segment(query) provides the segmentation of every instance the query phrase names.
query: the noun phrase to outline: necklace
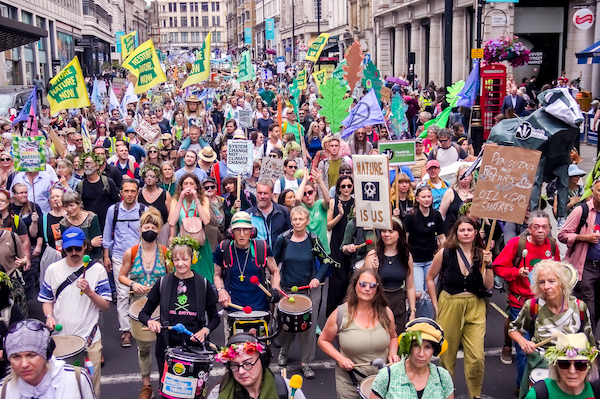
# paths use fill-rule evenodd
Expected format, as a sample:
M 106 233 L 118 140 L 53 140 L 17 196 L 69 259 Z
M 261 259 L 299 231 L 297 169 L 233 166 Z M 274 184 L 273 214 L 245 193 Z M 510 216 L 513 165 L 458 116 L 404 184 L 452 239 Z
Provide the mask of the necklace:
M 238 265 L 238 269 L 240 273 L 239 279 L 241 283 L 245 280 L 244 274 L 247 266 L 247 262 L 250 252 L 249 248 L 245 250 L 246 254 L 243 270 L 242 270 L 237 253 L 237 248 L 234 248 L 234 254 Z
M 148 251 L 148 253 L 142 249 L 142 261 L 144 268 L 144 272 L 148 274 L 150 274 L 145 270 L 150 268 L 151 263 L 156 263 L 152 261 L 156 260 L 155 259 L 156 253 L 156 248 L 153 250 Z M 151 271 L 149 272 L 152 273 L 154 266 L 153 266 Z

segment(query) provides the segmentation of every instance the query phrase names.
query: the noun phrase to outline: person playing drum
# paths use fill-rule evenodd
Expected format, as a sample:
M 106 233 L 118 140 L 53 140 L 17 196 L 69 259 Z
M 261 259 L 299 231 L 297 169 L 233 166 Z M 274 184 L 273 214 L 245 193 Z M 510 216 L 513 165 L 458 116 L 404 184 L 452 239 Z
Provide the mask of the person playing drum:
M 126 286 L 132 293 L 130 305 L 144 297 L 156 282 L 168 272 L 172 272 L 172 266 L 167 268 L 166 259 L 167 248 L 157 243 L 157 238 L 163 224 L 160 212 L 155 208 L 151 207 L 140 217 L 140 225 L 141 239 L 140 243 L 128 249 L 123 256 L 123 263 L 118 278 L 120 283 Z M 152 341 L 142 340 L 135 336 L 138 348 L 138 361 L 142 377 L 143 386 L 139 399 L 150 399 L 153 395 L 150 379 L 151 367 L 151 356 L 150 349 Z
M 432 356 L 438 356 L 445 351 L 447 344 L 444 339 L 444 333 L 441 327 L 432 319 L 421 317 L 408 322 L 405 331 L 399 339 L 398 354 L 403 357 L 400 361 L 380 370 L 372 384 L 371 389 L 370 399 L 384 399 L 407 398 L 415 399 L 423 397 L 434 399 L 454 399 L 454 387 L 452 378 L 447 370 L 432 363 L 431 360 Z
M 203 277 L 191 269 L 194 258 L 198 256 L 199 242 L 188 236 L 173 238 L 166 256 L 173 265 L 175 271 L 164 276 L 153 286 L 148 295 L 148 301 L 140 313 L 138 320 L 149 327 L 150 331 L 160 334 L 157 338 L 155 351 L 161 377 L 162 378 L 166 347 L 182 346 L 184 343 L 190 346 L 197 346 L 204 342 L 209 333 L 217 327 L 220 321 L 217 310 L 217 296 L 211 284 Z M 173 326 L 178 323 L 183 324 L 187 330 L 193 332 L 192 336 L 188 337 L 163 327 Z M 160 321 L 150 319 L 151 315 L 160 304 Z M 205 320 L 205 313 L 208 317 L 208 321 Z
M 280 274 L 271 252 L 265 240 L 254 239 L 255 229 L 252 224 L 251 217 L 247 212 L 239 211 L 232 217 L 230 230 L 233 240 L 224 240 L 220 243 L 213 256 L 215 267 L 215 285 L 220 303 L 227 308 L 232 303 L 243 306 L 250 306 L 253 311 L 269 312 L 269 298 L 273 303 L 279 300 Z M 264 287 L 266 278 L 265 268 L 269 270 L 272 288 L 270 298 L 256 285 L 251 282 L 252 277 L 257 277 Z M 226 324 L 226 340 L 229 332 Z
M 304 206 L 297 206 L 291 210 L 291 218 L 292 228 L 278 237 L 274 250 L 274 256 L 277 262 L 282 264 L 281 268 L 282 284 L 286 291 L 291 292 L 291 287 L 306 287 L 311 300 L 313 309 L 319 309 L 321 298 L 321 283 L 325 278 L 331 264 L 339 268 L 339 264 L 328 256 L 317 236 L 312 233 L 307 232 L 306 228 L 310 221 L 309 211 Z M 300 345 L 302 349 L 302 356 L 301 363 L 303 376 L 309 379 L 314 378 L 314 372 L 307 364 L 314 359 L 316 343 L 316 316 L 315 321 L 309 329 L 300 335 Z M 282 332 L 282 347 L 278 357 L 278 365 L 283 366 L 287 365 L 287 356 L 290 347 L 295 338 L 295 334 Z M 316 270 L 316 258 L 320 261 L 320 269 Z
M 305 396 L 300 388 L 292 390 L 290 386 L 290 381 L 271 371 L 268 366 L 271 358 L 271 353 L 269 349 L 252 335 L 243 333 L 232 336 L 226 344 L 216 356 L 216 360 L 224 364 L 228 370 L 220 384 L 216 385 L 206 399 L 267 398 L 284 398 L 305 399 Z
M 99 263 L 85 264 L 83 260 L 85 254 L 91 247 L 83 230 L 77 227 L 71 227 L 63 232 L 63 251 L 65 258 L 50 265 L 46 271 L 38 298 L 41 303 L 46 320 L 46 325 L 53 331 L 58 324 L 62 326 L 61 332 L 55 331 L 54 335 L 71 335 L 83 338 L 87 344 L 87 356 L 93 365 L 94 372 L 92 378 L 96 396 L 100 398 L 100 387 L 102 347 L 101 332 L 98 326 L 100 311 L 105 311 L 109 309 L 112 296 L 107 274 L 105 268 Z
M 11 367 L 10 375 L 0 383 L 0 397 L 8 399 L 37 398 L 86 399 L 96 399 L 91 379 L 85 368 L 76 368 L 52 356 L 54 345 L 48 327 L 42 322 L 35 319 L 26 319 L 10 325 L 5 341 L 5 357 L 9 360 Z

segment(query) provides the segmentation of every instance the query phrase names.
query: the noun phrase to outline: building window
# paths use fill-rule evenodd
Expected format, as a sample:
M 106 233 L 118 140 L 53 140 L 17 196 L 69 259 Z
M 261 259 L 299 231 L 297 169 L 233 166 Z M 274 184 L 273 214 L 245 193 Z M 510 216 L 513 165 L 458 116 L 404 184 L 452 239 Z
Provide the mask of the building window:
M 170 12 L 174 11 L 172 9 L 172 3 L 170 3 L 168 4 L 169 8 L 169 12 Z
M 196 26 L 194 24 L 194 17 L 191 17 L 190 20 L 190 26 L 192 27 Z
M 201 5 L 201 11 L 209 12 L 207 11 L 209 11 L 208 6 L 208 2 L 202 2 Z
M 195 18 L 195 26 L 198 27 L 199 25 L 199 18 L 197 15 Z
M 216 25 L 216 26 L 220 26 L 220 16 L 215 17 L 217 18 Z
M 215 40 L 216 42 L 220 42 L 221 40 L 221 32 L 217 31 L 216 33 L 215 31 Z
M 163 27 L 166 27 L 166 19 L 162 21 L 163 23 Z
M 181 27 L 187 27 L 187 17 L 181 17 Z
M 173 17 L 169 17 L 169 27 L 173 27 Z
M 186 32 L 182 32 L 181 35 L 181 42 L 183 43 L 187 43 L 188 41 L 188 33 Z
M 203 16 L 202 19 L 202 27 L 206 27 L 209 26 L 209 21 L 208 16 Z
M 183 2 L 185 3 L 180 3 L 180 11 L 183 12 L 187 12 L 187 3 Z
M 205 31 L 203 32 L 202 33 L 202 40 L 204 41 L 206 38 L 209 32 Z
M 177 27 L 178 25 L 177 20 L 178 22 L 178 18 L 176 17 L 174 17 L 174 27 Z
M 166 12 L 166 6 L 164 5 L 162 5 L 162 11 L 165 12 Z
M 216 26 L 216 17 L 214 16 L 212 16 L 212 26 Z

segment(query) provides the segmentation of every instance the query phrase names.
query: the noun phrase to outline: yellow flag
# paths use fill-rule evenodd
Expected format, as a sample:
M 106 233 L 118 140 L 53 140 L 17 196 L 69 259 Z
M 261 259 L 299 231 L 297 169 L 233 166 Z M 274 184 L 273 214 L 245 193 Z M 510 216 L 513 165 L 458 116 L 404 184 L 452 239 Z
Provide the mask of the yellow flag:
M 321 33 L 317 38 L 310 46 L 307 54 L 305 60 L 316 62 L 319 58 L 320 54 L 327 42 L 329 38 L 330 34 L 326 33 Z
M 137 77 L 137 81 L 134 91 L 135 94 L 140 94 L 161 83 L 165 82 L 166 78 L 160 64 L 159 59 L 154 47 L 152 40 L 150 39 L 135 49 L 124 61 L 122 66 L 130 71 Z
M 182 86 L 182 88 L 186 88 L 187 86 L 198 83 L 208 80 L 210 71 L 210 64 L 211 42 L 211 32 L 209 32 L 200 50 L 201 51 L 196 52 L 196 60 L 193 65 L 190 73 L 188 77 Z
M 62 109 L 75 108 L 90 106 L 90 102 L 79 62 L 77 56 L 62 70 L 50 81 L 52 85 L 48 93 L 47 97 L 50 107 L 52 116 L 56 114 Z
M 137 32 L 138 31 L 134 31 L 130 33 L 121 37 L 121 59 L 124 60 L 134 51 L 135 47 L 135 40 Z
M 298 73 L 297 79 L 298 85 L 298 89 L 303 90 L 307 88 L 307 72 L 305 67 L 303 70 Z
M 325 83 L 327 79 L 327 69 L 323 69 L 321 70 L 312 74 L 312 75 L 317 86 L 317 89 L 320 90 L 320 85 Z

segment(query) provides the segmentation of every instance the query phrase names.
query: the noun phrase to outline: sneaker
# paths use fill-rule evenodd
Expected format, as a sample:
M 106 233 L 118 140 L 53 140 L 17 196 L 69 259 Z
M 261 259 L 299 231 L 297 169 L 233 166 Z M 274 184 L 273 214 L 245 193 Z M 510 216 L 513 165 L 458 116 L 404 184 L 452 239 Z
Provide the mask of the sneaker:
M 304 364 L 303 366 L 302 364 L 302 373 L 305 379 L 312 379 L 316 376 L 315 375 L 314 371 L 310 368 L 308 364 Z
M 132 337 L 131 332 L 127 331 L 126 331 L 122 333 L 121 340 L 121 346 L 124 348 L 131 347 L 131 343 Z
M 566 221 L 566 217 L 559 217 L 557 220 L 557 226 L 559 230 L 562 228 Z
M 287 356 L 282 350 L 281 350 L 278 355 L 278 365 L 284 367 L 282 366 L 286 366 L 288 361 Z
M 145 385 L 142 389 L 140 394 L 139 399 L 152 399 L 154 396 L 152 386 Z
M 512 348 L 509 346 L 503 346 L 502 351 L 500 358 L 503 364 L 509 365 L 513 363 L 512 354 Z

